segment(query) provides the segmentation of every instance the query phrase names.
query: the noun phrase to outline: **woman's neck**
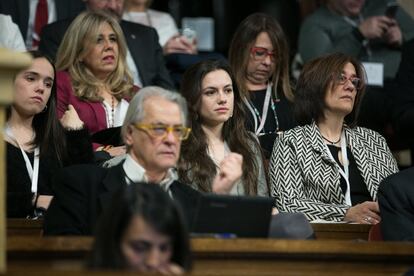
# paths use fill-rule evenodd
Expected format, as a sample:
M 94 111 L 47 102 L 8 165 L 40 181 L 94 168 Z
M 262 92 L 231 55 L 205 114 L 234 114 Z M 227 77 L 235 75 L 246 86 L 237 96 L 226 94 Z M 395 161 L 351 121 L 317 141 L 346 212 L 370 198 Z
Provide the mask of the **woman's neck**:
M 203 123 L 202 128 L 207 138 L 209 144 L 217 142 L 224 142 L 222 131 L 223 127 L 223 124 L 212 126 L 204 125 Z
M 267 83 L 254 83 L 248 80 L 247 81 L 246 85 L 248 90 L 251 91 L 255 91 L 262 90 L 267 88 Z
M 343 116 L 339 116 L 332 114 L 325 114 L 325 118 L 319 121 L 317 124 L 319 128 L 321 134 L 325 140 L 328 140 L 332 142 L 335 141 L 340 141 L 340 137 L 341 137 L 344 120 Z M 334 144 L 336 143 L 331 143 Z
M 8 123 L 9 126 L 16 129 L 22 129 L 33 130 L 32 124 L 34 116 L 35 115 L 29 115 L 31 116 L 21 114 L 17 112 L 14 108 L 12 108 L 10 117 L 7 123 Z
M 7 123 L 11 130 L 14 138 L 9 137 L 5 137 L 6 141 L 13 144 L 17 146 L 21 145 L 26 151 L 31 149 L 31 143 L 33 142 L 34 132 L 32 125 L 33 120 L 34 116 L 25 116 L 19 113 L 13 108 L 12 108 L 10 117 Z
M 146 4 L 142 3 L 136 3 L 138 4 L 132 3 L 128 3 L 130 4 L 125 4 L 125 11 L 128 12 L 146 12 L 147 10 Z M 126 3 L 128 2 L 127 0 Z M 131 0 L 130 2 L 132 2 Z

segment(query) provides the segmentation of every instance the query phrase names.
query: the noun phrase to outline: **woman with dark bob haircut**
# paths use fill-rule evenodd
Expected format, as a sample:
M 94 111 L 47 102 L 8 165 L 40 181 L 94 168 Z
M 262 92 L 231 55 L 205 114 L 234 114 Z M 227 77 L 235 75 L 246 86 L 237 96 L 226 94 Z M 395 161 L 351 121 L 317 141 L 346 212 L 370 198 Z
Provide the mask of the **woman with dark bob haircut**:
M 276 198 L 276 205 L 279 211 L 304 213 L 309 220 L 345 221 L 369 224 L 375 224 L 381 221 L 377 199 L 378 184 L 386 177 L 398 171 L 397 165 L 383 137 L 374 131 L 356 126 L 358 110 L 365 90 L 365 73 L 361 64 L 351 56 L 339 53 L 335 53 L 314 59 L 305 65 L 297 83 L 295 98 L 295 113 L 299 126 L 282 134 L 275 142 L 270 165 L 271 195 Z
M 115 194 L 111 204 L 104 212 L 97 226 L 96 237 L 89 262 L 89 267 L 99 269 L 128 269 L 143 272 L 155 272 L 172 275 L 181 274 L 191 269 L 191 261 L 188 231 L 182 217 L 181 210 L 165 191 L 158 185 L 151 183 L 138 183 L 129 185 Z
M 211 192 L 236 195 L 256 195 L 267 196 L 268 192 L 259 143 L 253 133 L 248 132 L 244 124 L 245 120 L 244 104 L 238 90 L 229 66 L 222 60 L 207 60 L 194 65 L 187 70 L 183 77 L 181 87 L 181 93 L 187 101 L 189 109 L 189 120 L 192 131 L 188 139 L 183 141 L 179 163 L 179 176 L 183 183 L 191 183 L 194 188 L 202 192 Z

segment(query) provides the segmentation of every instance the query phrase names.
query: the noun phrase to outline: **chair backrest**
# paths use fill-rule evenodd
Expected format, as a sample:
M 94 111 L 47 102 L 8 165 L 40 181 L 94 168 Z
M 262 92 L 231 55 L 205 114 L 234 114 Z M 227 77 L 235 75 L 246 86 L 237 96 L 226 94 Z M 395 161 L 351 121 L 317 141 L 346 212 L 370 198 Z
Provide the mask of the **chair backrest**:
M 380 223 L 377 224 L 373 225 L 372 225 L 369 231 L 368 236 L 368 241 L 383 241 L 383 237 L 382 235 Z

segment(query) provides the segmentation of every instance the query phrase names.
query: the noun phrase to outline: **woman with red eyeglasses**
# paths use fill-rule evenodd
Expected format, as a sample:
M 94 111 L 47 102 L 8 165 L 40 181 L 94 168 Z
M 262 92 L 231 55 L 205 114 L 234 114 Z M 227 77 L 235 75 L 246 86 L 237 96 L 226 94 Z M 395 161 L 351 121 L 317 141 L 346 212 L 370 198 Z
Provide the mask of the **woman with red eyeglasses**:
M 398 171 L 397 165 L 383 137 L 374 131 L 356 126 L 358 112 L 365 89 L 365 73 L 361 63 L 352 57 L 341 53 L 337 53 L 317 58 L 304 65 L 296 87 L 294 112 L 299 126 L 283 133 L 275 142 L 270 164 L 271 195 L 276 199 L 276 207 L 283 212 L 302 212 L 311 221 L 317 220 L 340 221 L 368 224 L 378 224 L 381 220 L 377 199 L 378 184 L 388 176 Z
M 270 157 L 274 141 L 278 133 L 292 128 L 296 126 L 292 111 L 291 103 L 293 100 L 293 96 L 289 78 L 289 52 L 287 42 L 284 33 L 277 20 L 268 15 L 260 13 L 256 13 L 249 16 L 240 24 L 233 37 L 229 51 L 229 62 L 236 79 L 237 84 L 246 106 L 247 114 L 247 126 L 249 130 L 255 133 L 258 137 L 266 159 Z

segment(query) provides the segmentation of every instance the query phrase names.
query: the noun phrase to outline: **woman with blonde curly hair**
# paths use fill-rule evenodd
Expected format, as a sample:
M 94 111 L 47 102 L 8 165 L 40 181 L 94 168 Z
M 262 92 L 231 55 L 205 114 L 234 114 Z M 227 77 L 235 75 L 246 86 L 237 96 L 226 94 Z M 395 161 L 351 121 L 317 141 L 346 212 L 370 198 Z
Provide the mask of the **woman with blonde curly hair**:
M 58 117 L 62 116 L 66 110 L 69 104 L 73 105 L 91 134 L 105 129 L 121 126 L 128 107 L 128 101 L 134 93 L 132 77 L 127 68 L 126 61 L 127 52 L 125 39 L 122 31 L 116 19 L 103 12 L 84 12 L 77 17 L 69 27 L 58 50 L 56 63 L 57 71 L 57 83 Z M 112 157 L 126 152 L 124 147 L 111 147 L 114 145 L 104 145 L 94 144 L 95 150 L 106 150 Z

